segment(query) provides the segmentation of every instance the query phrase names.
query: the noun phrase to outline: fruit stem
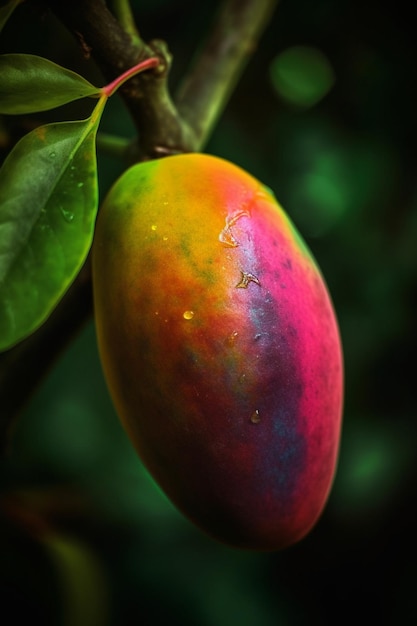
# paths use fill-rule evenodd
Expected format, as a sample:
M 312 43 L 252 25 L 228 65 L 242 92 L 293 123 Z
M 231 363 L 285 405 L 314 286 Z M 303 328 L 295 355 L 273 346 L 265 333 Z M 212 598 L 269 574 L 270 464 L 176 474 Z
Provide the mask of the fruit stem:
M 146 70 L 158 67 L 160 63 L 160 59 L 157 57 L 151 57 L 139 63 L 126 71 L 119 76 L 101 89 L 101 94 L 109 97 L 115 93 L 121 85 L 134 76 Z

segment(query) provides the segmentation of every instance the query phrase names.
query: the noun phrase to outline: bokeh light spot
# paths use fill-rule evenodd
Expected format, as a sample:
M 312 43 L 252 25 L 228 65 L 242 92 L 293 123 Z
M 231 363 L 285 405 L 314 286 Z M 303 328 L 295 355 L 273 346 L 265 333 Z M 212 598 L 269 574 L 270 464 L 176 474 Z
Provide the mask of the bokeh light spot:
M 414 453 L 413 439 L 407 431 L 402 429 L 399 423 L 396 429 L 384 427 L 380 421 L 374 423 L 368 419 L 359 420 L 353 419 L 344 429 L 344 436 L 338 472 L 335 483 L 333 498 L 341 515 L 350 522 L 356 519 L 362 522 L 366 519 L 371 520 L 381 515 L 381 510 L 389 506 L 404 481 L 404 477 L 410 469 Z
M 308 108 L 318 103 L 332 88 L 335 79 L 334 72 L 329 61 L 321 51 L 313 47 L 305 46 L 293 46 L 283 51 L 275 57 L 270 66 L 270 76 L 273 87 L 281 99 L 297 107 Z

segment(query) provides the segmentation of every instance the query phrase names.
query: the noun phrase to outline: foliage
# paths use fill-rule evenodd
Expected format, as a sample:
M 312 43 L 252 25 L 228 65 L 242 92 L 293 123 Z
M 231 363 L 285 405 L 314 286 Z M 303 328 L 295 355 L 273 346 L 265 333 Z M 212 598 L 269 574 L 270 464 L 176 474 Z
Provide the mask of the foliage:
M 47 316 L 83 264 L 92 241 L 97 203 L 97 186 L 95 144 L 98 115 L 83 122 L 64 122 L 39 127 L 20 140 L 8 157 L 0 172 L 0 204 L 2 253 L 0 271 L 0 296 L 3 304 L 0 317 L 1 347 L 6 349 L 35 329 Z
M 128 78 L 124 76 L 102 89 L 95 87 L 76 73 L 34 55 L 11 54 L 0 56 L 2 86 L 0 90 L 0 113 L 32 113 L 47 110 L 86 96 L 101 96 L 91 115 L 85 121 L 57 123 L 39 126 L 25 136 L 13 147 L 0 170 L 0 294 L 3 305 L 0 311 L 0 349 L 9 348 L 35 330 L 49 315 L 82 267 L 92 243 L 98 203 L 96 148 L 96 135 L 105 104 L 109 96 Z

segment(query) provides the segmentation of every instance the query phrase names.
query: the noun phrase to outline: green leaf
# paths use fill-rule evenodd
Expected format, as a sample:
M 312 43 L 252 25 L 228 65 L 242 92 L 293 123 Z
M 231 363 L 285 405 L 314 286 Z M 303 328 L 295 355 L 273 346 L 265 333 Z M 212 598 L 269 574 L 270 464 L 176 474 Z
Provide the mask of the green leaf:
M 95 140 L 98 124 L 105 100 L 101 99 L 90 119 L 82 121 L 53 123 L 36 129 L 21 139 L 9 155 L 0 171 L 0 349 L 11 347 L 41 325 L 70 285 L 84 262 L 91 246 L 98 203 L 98 193 Z
M 0 33 L 3 28 L 14 11 L 17 6 L 23 1 L 21 0 L 11 0 L 0 8 Z
M 81 98 L 91 96 L 96 96 L 100 94 L 101 89 L 94 86 L 78 74 L 60 66 L 44 58 L 35 55 L 19 54 L 0 55 L 0 113 L 7 114 L 26 114 L 48 110 Z

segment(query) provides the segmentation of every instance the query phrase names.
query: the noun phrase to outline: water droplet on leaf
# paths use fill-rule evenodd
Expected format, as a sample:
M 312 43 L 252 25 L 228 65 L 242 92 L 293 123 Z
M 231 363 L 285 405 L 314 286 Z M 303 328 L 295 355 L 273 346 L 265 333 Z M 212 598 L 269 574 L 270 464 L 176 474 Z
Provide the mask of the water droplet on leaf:
M 71 223 L 74 219 L 75 216 L 73 212 L 65 209 L 63 208 L 61 208 L 61 212 L 66 222 Z

